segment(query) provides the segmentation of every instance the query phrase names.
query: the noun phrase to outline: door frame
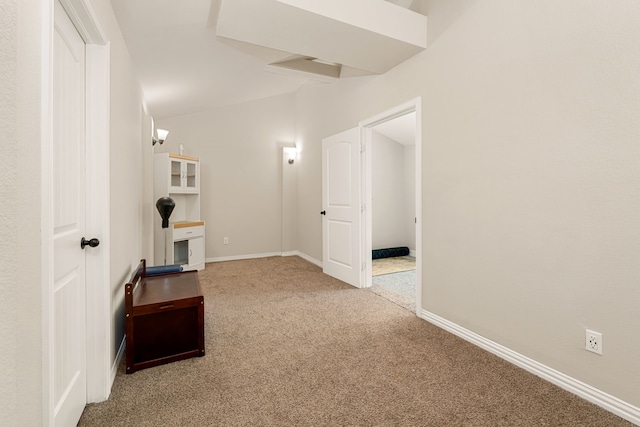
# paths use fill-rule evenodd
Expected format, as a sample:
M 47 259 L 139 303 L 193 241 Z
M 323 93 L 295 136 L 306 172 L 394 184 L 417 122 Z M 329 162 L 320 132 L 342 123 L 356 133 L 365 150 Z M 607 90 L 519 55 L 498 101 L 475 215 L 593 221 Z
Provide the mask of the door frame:
M 366 207 L 362 221 L 362 235 L 363 260 L 365 260 L 364 280 L 362 283 L 367 287 L 372 287 L 372 265 L 371 261 L 372 245 L 372 158 L 372 136 L 373 128 L 380 124 L 412 112 L 416 112 L 415 153 L 415 181 L 416 255 L 416 313 L 420 313 L 422 309 L 422 184 L 422 97 L 417 97 L 360 122 L 361 132 L 361 138 L 364 150 L 364 155 L 361 161 L 362 186 L 361 191 L 364 196 L 364 202 Z
M 100 238 L 100 249 L 86 256 L 87 358 L 87 403 L 102 401 L 108 398 L 113 383 L 111 361 L 111 315 L 109 221 L 109 88 L 110 51 L 106 35 L 89 0 L 59 0 L 86 44 L 86 169 L 91 171 L 86 184 L 87 201 L 86 234 Z M 43 426 L 53 425 L 54 414 L 53 391 L 53 302 L 51 292 L 53 280 L 53 240 L 50 233 L 53 222 L 51 216 L 53 204 L 53 142 L 52 138 L 53 122 L 53 55 L 54 1 L 43 0 L 42 4 L 43 18 L 42 23 L 41 114 L 41 225 L 42 353 L 42 411 Z

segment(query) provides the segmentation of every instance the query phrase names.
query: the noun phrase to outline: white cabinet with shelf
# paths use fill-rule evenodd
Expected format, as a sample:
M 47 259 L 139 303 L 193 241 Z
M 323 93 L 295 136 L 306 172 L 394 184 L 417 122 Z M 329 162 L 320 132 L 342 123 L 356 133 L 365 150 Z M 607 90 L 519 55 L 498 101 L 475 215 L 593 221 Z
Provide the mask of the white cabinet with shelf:
M 201 270 L 204 266 L 204 241 L 205 239 L 204 222 L 189 222 L 171 223 L 169 229 L 167 229 L 167 251 L 166 256 L 167 260 L 167 264 L 181 264 L 185 270 Z
M 168 153 L 160 153 L 155 156 L 156 179 L 167 180 L 166 186 L 168 193 L 191 193 L 195 194 L 199 193 L 200 179 L 200 169 L 199 159 L 194 157 Z
M 200 216 L 200 163 L 199 158 L 167 153 L 159 153 L 154 156 L 154 200 L 166 196 L 171 197 L 175 203 L 175 207 L 171 216 L 168 230 L 161 228 L 161 219 L 158 213 L 154 212 L 154 240 L 155 264 L 160 265 L 164 263 L 171 264 L 181 264 L 185 270 L 200 270 L 204 268 L 205 252 L 205 228 Z

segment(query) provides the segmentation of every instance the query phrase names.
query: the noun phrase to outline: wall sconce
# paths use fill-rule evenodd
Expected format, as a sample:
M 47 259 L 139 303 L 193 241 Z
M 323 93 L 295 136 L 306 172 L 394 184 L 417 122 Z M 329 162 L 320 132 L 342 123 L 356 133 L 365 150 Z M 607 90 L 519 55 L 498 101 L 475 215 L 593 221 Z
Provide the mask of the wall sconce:
M 285 152 L 287 155 L 289 164 L 293 164 L 297 156 L 297 149 L 294 145 L 294 147 L 284 147 Z
M 152 145 L 154 145 L 158 142 L 161 146 L 167 137 L 169 132 L 169 131 L 161 129 L 157 129 L 157 137 L 153 136 L 152 139 Z

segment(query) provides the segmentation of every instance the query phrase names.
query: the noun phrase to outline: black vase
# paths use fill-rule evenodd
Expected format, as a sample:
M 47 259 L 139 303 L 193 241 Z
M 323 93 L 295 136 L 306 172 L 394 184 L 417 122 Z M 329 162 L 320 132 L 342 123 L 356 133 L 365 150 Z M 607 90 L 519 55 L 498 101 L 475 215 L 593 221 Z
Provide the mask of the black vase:
M 169 218 L 171 214 L 175 207 L 175 201 L 169 197 L 160 197 L 156 203 L 156 207 L 162 219 L 162 228 L 168 228 L 169 224 Z

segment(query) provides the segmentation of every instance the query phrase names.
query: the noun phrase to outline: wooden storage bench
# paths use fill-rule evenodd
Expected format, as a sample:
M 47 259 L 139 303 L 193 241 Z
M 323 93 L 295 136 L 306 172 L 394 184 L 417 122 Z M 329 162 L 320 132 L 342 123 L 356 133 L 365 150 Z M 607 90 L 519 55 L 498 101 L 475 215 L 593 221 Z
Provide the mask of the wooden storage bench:
M 125 289 L 126 358 L 126 373 L 130 374 L 138 370 L 196 356 L 204 356 L 204 299 L 196 271 L 179 272 L 147 276 L 146 261 L 142 260 Z

